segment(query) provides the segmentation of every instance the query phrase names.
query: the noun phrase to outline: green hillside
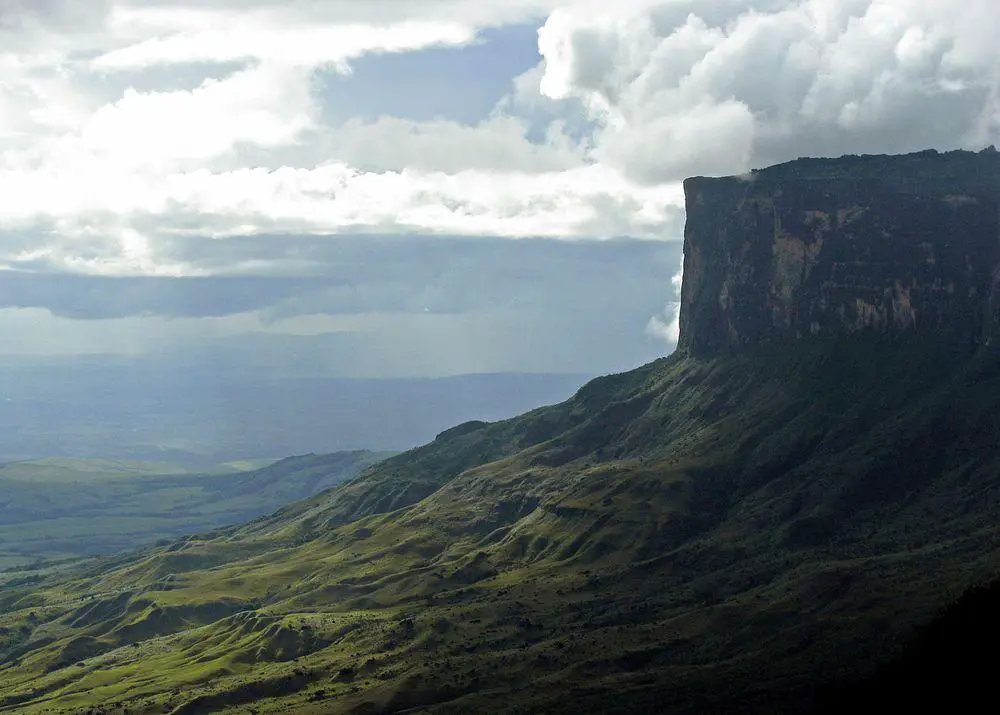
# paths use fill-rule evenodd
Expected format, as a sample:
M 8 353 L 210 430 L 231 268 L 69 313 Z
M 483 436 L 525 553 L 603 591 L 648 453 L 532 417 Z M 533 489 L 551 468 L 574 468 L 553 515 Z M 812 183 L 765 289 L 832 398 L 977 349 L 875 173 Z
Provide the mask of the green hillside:
M 808 339 L 701 359 L 681 352 L 634 371 L 592 381 L 570 400 L 505 422 L 461 424 L 425 446 L 381 462 L 346 484 L 240 526 L 55 573 L 30 573 L 0 589 L 0 710 L 23 712 L 268 712 L 283 708 L 296 712 L 770 712 L 808 709 L 817 686 L 863 674 L 894 654 L 912 630 L 969 586 L 993 577 L 1000 562 L 1000 527 L 996 525 L 1000 388 L 997 350 L 962 351 L 914 339 Z
M 159 539 L 208 530 L 240 522 L 267 513 L 284 504 L 310 496 L 355 475 L 387 454 L 364 452 L 347 452 L 330 455 L 297 457 L 270 464 L 265 461 L 223 464 L 207 471 L 191 472 L 180 466 L 164 463 L 58 459 L 44 459 L 0 464 L 0 568 L 18 566 L 41 560 L 107 554 L 152 543 Z

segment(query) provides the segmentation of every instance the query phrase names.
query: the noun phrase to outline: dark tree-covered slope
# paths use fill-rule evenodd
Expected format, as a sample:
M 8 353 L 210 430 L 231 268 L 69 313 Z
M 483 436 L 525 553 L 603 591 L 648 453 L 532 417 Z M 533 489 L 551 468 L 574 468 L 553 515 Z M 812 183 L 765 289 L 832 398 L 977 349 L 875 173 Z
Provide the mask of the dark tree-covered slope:
M 1000 580 L 974 587 L 940 613 L 910 639 L 897 656 L 860 682 L 831 683 L 820 689 L 817 705 L 819 713 L 912 711 L 961 712 L 976 711 L 995 698 L 995 674 L 999 660 L 996 651 L 996 644 L 1000 638 Z

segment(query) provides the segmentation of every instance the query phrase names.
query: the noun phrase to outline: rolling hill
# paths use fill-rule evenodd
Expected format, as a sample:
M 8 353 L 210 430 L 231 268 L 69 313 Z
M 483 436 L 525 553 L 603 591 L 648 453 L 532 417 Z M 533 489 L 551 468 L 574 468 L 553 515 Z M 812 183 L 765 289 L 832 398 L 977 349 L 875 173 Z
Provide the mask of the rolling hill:
M 286 459 L 272 464 L 256 465 L 252 461 L 218 465 L 210 470 L 192 472 L 177 464 L 58 459 L 52 458 L 0 464 L 0 568 L 47 560 L 107 554 L 194 532 L 207 531 L 266 514 L 287 503 L 313 495 L 351 477 L 390 453 L 347 452 L 321 456 L 311 455 Z

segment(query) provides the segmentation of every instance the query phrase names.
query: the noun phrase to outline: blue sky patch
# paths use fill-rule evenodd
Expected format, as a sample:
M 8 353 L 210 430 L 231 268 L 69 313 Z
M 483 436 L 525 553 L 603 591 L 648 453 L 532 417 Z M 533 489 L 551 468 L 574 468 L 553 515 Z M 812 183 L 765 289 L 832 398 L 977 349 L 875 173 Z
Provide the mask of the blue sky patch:
M 510 26 L 481 32 L 479 43 L 460 48 L 436 48 L 400 54 L 378 54 L 368 55 L 352 63 L 352 73 L 346 77 L 333 72 L 321 74 L 318 94 L 323 104 L 325 120 L 337 125 L 351 118 L 375 119 L 383 115 L 420 121 L 447 119 L 471 125 L 488 117 L 498 102 L 511 91 L 511 80 L 540 63 L 537 45 L 537 24 Z

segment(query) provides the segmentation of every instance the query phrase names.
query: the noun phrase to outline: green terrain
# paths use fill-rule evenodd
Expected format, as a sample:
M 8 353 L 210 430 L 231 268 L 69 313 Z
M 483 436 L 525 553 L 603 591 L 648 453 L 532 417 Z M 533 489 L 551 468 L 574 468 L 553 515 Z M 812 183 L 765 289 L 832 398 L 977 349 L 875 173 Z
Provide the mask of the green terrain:
M 817 687 L 865 675 L 895 655 L 916 628 L 971 586 L 992 579 L 999 572 L 1000 364 L 996 347 L 948 347 L 922 338 L 812 338 L 701 357 L 683 351 L 629 373 L 596 379 L 566 402 L 499 423 L 469 423 L 444 432 L 433 443 L 376 464 L 347 483 L 247 524 L 54 571 L 25 571 L 0 590 L 0 711 L 15 712 L 357 712 L 517 713 L 802 711 L 812 707 Z
M 314 495 L 354 475 L 388 454 L 346 452 L 331 455 L 298 457 L 268 464 L 268 460 L 226 463 L 206 471 L 193 472 L 180 466 L 165 463 L 56 459 L 11 462 L 0 466 L 0 569 L 44 560 L 113 553 L 152 543 L 158 539 L 214 529 L 269 513 L 284 504 Z

